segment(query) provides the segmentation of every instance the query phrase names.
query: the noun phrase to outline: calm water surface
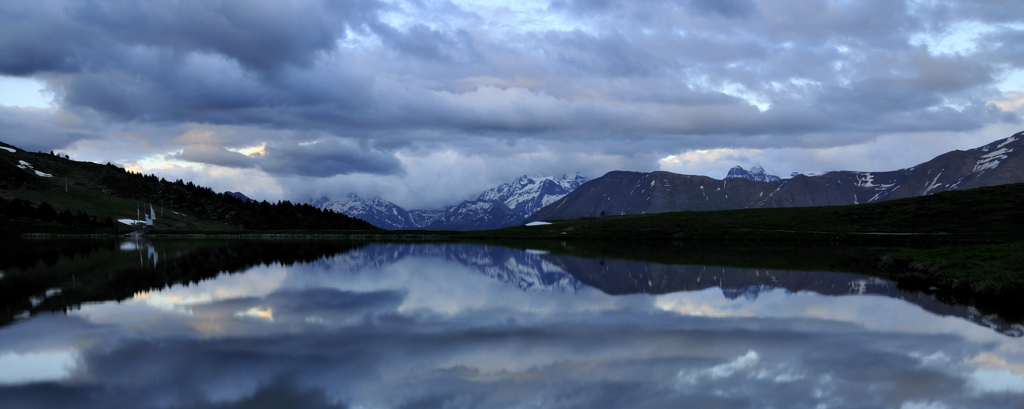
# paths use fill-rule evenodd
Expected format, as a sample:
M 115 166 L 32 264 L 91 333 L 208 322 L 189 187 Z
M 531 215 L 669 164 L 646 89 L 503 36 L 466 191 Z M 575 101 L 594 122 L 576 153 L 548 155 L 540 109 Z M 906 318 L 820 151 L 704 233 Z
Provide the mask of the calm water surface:
M 969 307 L 947 306 L 924 294 L 905 293 L 882 279 L 847 273 L 666 264 L 586 257 L 558 252 L 464 244 L 377 244 L 264 241 L 238 242 L 126 241 L 77 244 L 38 242 L 8 250 L 0 283 L 7 305 L 8 323 L 0 328 L 0 408 L 252 408 L 256 407 L 359 408 L 663 408 L 700 407 L 749 408 L 1024 408 L 1024 346 L 1019 325 L 1004 324 Z

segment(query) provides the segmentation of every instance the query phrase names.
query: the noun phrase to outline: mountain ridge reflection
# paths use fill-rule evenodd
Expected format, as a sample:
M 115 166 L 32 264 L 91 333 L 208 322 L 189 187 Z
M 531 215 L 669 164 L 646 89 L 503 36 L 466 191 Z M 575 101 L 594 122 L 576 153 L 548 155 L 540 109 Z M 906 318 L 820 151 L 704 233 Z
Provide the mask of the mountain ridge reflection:
M 835 297 L 815 292 L 833 286 L 811 272 L 805 280 L 787 285 L 785 276 L 807 273 L 780 269 L 718 268 L 709 279 L 710 268 L 608 259 L 593 259 L 556 252 L 462 244 L 311 243 L 299 262 L 273 258 L 272 244 L 209 245 L 222 250 L 170 251 L 176 243 L 153 242 L 158 264 L 211 259 L 204 273 L 262 250 L 261 262 L 196 281 L 168 275 L 180 282 L 113 302 L 89 302 L 65 314 L 41 315 L 0 328 L 0 373 L 14 374 L 0 381 L 0 408 L 70 407 L 89 408 L 222 408 L 285 407 L 339 408 L 624 407 L 1015 407 L 1024 392 L 1024 350 L 1022 342 L 958 318 L 939 316 L 897 298 L 869 296 Z M 67 365 L 73 366 L 18 378 L 25 365 Z M 873 281 L 853 286 L 864 295 L 885 287 Z M 166 270 L 152 267 L 131 272 L 162 277 Z
M 805 269 L 819 267 L 863 269 L 864 251 L 842 247 L 816 248 L 814 258 L 800 258 L 792 246 L 709 247 L 653 244 L 608 246 L 598 243 L 583 247 L 554 242 L 528 243 L 517 248 L 470 243 L 373 243 L 331 240 L 171 240 L 73 241 L 46 242 L 52 249 L 35 242 L 5 248 L 6 263 L 0 261 L 0 271 L 6 271 L 0 296 L 7 301 L 8 315 L 0 323 L 13 321 L 19 310 L 32 314 L 48 311 L 68 311 L 88 302 L 129 299 L 137 294 L 180 284 L 188 285 L 215 278 L 220 273 L 236 273 L 259 265 L 306 263 L 316 263 L 330 257 L 346 260 L 342 265 L 351 270 L 388 265 L 410 257 L 430 257 L 450 260 L 472 267 L 487 276 L 523 290 L 577 292 L 589 286 L 611 295 L 634 294 L 659 294 L 720 288 L 724 297 L 756 299 L 760 293 L 780 288 L 790 292 L 810 291 L 825 295 L 878 295 L 907 301 L 935 314 L 958 317 L 1016 338 L 1024 335 L 1024 327 L 970 307 L 951 305 L 930 295 L 900 289 L 895 283 L 865 274 L 779 268 L 759 268 L 682 264 L 688 261 L 728 261 L 742 265 L 757 263 L 784 267 L 791 265 Z M 83 275 L 61 271 L 62 263 L 81 268 L 81 260 L 99 256 L 106 261 L 108 253 L 119 253 L 123 261 L 105 264 Z M 603 252 L 610 252 L 613 257 L 598 257 Z M 616 258 L 630 254 L 634 260 Z

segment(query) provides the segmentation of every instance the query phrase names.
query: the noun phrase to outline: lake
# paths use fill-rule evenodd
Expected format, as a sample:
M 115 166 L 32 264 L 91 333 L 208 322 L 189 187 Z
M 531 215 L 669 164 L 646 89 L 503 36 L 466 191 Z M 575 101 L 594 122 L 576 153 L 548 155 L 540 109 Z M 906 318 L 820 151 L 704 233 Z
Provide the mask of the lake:
M 511 243 L 509 247 L 469 243 L 375 243 L 323 240 L 50 240 L 9 242 L 0 252 L 0 287 L 7 310 L 0 313 L 0 408 L 615 408 L 1024 408 L 1024 327 L 978 306 L 952 306 L 936 295 L 910 291 L 866 273 L 870 249 L 793 245 L 721 245 L 678 243 Z

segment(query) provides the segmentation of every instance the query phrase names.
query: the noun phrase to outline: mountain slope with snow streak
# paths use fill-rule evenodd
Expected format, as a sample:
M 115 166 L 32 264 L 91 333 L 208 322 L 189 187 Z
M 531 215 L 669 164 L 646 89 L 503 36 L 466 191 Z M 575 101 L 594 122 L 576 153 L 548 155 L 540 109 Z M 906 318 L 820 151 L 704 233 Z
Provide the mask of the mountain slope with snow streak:
M 929 161 L 910 168 L 884 172 L 837 171 L 814 175 L 796 174 L 792 178 L 772 181 L 759 181 L 737 176 L 720 180 L 704 176 L 683 175 L 666 172 L 638 172 L 614 171 L 584 184 L 568 195 L 535 213 L 526 222 L 610 215 L 656 213 L 689 210 L 717 210 L 755 208 L 823 206 L 859 204 L 920 196 L 946 191 L 1024 182 L 1024 131 L 975 149 L 948 152 Z

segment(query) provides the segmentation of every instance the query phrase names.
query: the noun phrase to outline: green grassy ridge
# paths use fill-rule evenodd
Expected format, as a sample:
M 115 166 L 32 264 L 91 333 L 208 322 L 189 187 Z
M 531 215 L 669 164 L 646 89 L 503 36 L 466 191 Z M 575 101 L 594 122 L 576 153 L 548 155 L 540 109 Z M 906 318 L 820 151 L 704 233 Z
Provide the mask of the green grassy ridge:
M 551 221 L 552 225 L 528 227 L 520 226 L 500 230 L 456 233 L 462 237 L 501 238 L 623 239 L 728 240 L 853 240 L 871 242 L 935 241 L 1004 242 L 1018 237 L 1024 224 L 1024 184 L 1011 184 L 960 191 L 949 191 L 926 196 L 875 203 L 843 206 L 749 209 L 713 211 L 688 211 L 641 215 L 627 215 Z
M 947 304 L 971 306 L 986 314 L 993 313 L 1010 322 L 1024 322 L 1024 272 L 1024 242 L 1018 241 L 1008 243 L 949 246 L 926 249 L 906 249 L 890 252 L 880 259 L 877 268 L 884 277 L 897 282 L 903 289 L 928 294 Z
M 1024 241 L 1007 243 L 961 246 L 948 246 L 930 249 L 905 249 L 887 254 L 882 262 L 883 269 L 892 270 L 892 276 L 906 280 L 916 280 L 943 283 L 947 286 L 954 287 L 967 284 L 976 292 L 1024 292 Z

